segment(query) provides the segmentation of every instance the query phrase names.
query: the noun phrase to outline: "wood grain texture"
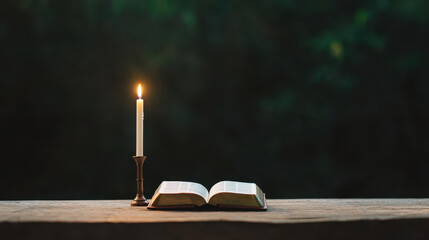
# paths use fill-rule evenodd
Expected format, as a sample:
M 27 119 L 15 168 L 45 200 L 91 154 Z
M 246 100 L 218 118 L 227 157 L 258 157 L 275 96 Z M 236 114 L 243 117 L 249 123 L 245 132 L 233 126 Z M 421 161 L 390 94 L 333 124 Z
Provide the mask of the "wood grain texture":
M 282 239 L 286 236 L 298 237 L 304 239 L 340 239 L 344 238 L 353 239 L 382 239 L 386 238 L 429 239 L 429 199 L 291 199 L 289 200 L 268 200 L 268 211 L 264 212 L 230 211 L 162 211 L 148 210 L 144 207 L 130 207 L 130 200 L 70 201 L 0 201 L 0 231 L 5 237 L 18 238 L 47 239 L 58 237 L 65 239 L 89 239 L 99 237 L 108 239 L 137 236 L 142 234 L 149 237 L 170 237 L 186 239 L 204 236 L 209 239 L 228 238 L 238 239 L 253 238 L 265 238 Z

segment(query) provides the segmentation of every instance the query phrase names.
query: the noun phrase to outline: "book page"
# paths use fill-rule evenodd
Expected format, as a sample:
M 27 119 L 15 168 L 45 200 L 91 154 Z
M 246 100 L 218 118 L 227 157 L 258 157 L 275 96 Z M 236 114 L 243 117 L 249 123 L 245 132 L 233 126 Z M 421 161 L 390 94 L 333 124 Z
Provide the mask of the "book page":
M 160 187 L 159 193 L 162 194 L 175 194 L 186 193 L 197 194 L 201 196 L 208 201 L 208 192 L 206 188 L 202 185 L 197 183 L 190 182 L 174 181 L 163 181 Z
M 221 192 L 244 194 L 256 195 L 257 193 L 256 188 L 256 184 L 252 183 L 248 183 L 231 181 L 222 181 L 220 182 L 215 184 L 210 190 L 209 198 L 214 195 Z

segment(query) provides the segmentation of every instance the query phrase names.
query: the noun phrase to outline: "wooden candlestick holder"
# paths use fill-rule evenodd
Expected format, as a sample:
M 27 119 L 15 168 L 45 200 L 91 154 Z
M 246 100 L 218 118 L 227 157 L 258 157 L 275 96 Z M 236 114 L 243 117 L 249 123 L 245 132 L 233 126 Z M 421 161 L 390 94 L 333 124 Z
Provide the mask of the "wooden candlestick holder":
M 147 206 L 149 203 L 144 196 L 143 189 L 143 164 L 147 157 L 145 156 L 133 156 L 134 161 L 135 160 L 137 168 L 137 180 L 136 178 L 137 186 L 137 192 L 136 196 L 132 202 L 131 201 L 131 206 Z

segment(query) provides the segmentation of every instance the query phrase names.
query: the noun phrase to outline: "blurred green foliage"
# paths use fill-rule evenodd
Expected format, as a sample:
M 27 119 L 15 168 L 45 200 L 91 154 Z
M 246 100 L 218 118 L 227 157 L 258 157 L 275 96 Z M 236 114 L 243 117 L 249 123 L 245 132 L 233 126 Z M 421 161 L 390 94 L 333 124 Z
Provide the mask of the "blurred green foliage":
M 42 0 L 5 0 L 0 9 L 0 101 L 0 126 L 2 162 L 0 173 L 1 199 L 32 198 L 132 198 L 135 190 L 133 156 L 135 143 L 135 86 L 141 80 L 145 87 L 145 151 L 149 157 L 145 165 L 146 196 L 150 197 L 161 180 L 186 180 L 204 183 L 208 187 L 223 179 L 256 182 L 266 193 L 268 198 L 305 197 L 429 197 L 428 125 L 429 33 L 429 1 L 413 0 L 335 1 L 331 0 L 200 1 L 192 0 L 90 0 L 64 1 Z

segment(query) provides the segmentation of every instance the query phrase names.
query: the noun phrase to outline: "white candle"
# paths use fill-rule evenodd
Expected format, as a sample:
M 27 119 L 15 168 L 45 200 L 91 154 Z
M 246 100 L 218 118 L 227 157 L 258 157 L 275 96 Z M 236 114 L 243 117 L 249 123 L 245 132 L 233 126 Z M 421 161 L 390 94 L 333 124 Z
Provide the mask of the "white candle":
M 142 89 L 140 84 L 139 83 L 138 90 L 138 95 L 139 99 L 137 99 L 137 104 L 136 123 L 136 156 L 143 156 L 143 129 L 144 111 L 144 106 L 143 108 L 144 102 L 142 98 L 141 100 L 142 93 Z

